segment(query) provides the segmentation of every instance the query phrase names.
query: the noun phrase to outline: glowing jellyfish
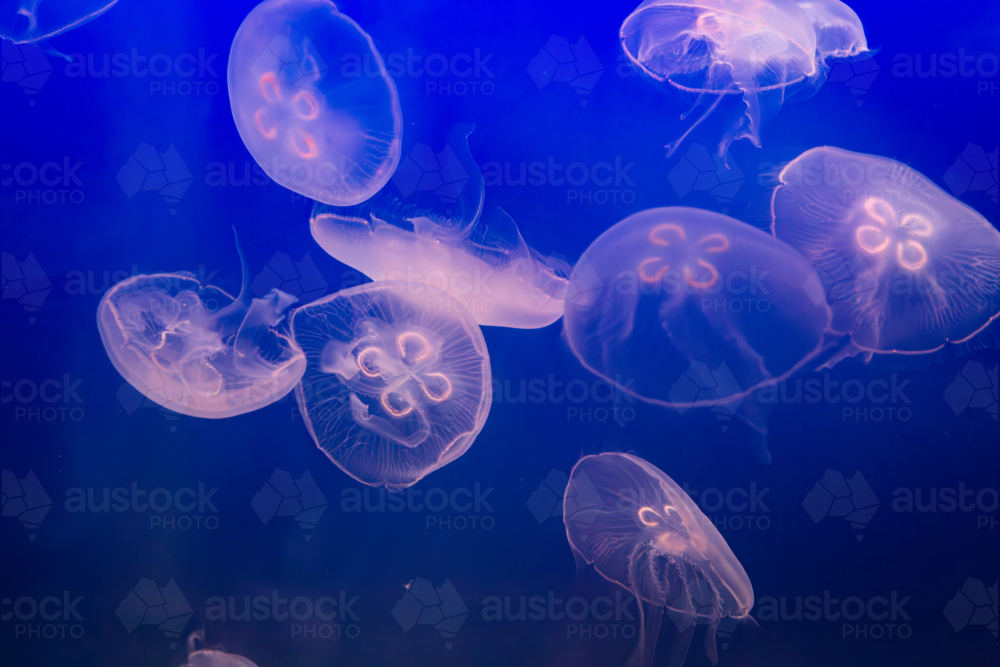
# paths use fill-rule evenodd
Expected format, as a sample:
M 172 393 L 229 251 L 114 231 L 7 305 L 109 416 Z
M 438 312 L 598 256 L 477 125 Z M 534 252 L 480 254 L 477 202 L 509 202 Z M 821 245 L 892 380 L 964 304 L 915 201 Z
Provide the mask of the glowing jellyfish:
M 114 6 L 119 0 L 4 0 L 0 4 L 0 36 L 16 44 L 35 42 L 50 38 L 76 28 L 96 18 Z
M 495 209 L 487 222 L 483 217 L 484 180 L 470 153 L 467 138 L 474 125 L 458 125 L 451 133 L 442 181 L 463 183 L 458 197 L 460 211 L 451 216 L 410 205 L 404 206 L 385 193 L 358 207 L 346 209 L 316 204 L 310 221 L 313 237 L 329 254 L 375 280 L 403 280 L 426 283 L 449 294 L 482 325 L 534 328 L 550 325 L 562 315 L 567 269 L 554 260 L 545 258 L 526 245 L 514 221 L 501 209 Z
M 816 35 L 809 17 L 793 0 L 646 0 L 621 24 L 620 39 L 626 56 L 643 74 L 680 92 L 715 98 L 708 109 L 680 138 L 667 147 L 671 154 L 688 134 L 710 114 L 726 96 L 742 95 L 745 113 L 721 144 L 719 154 L 724 155 L 730 142 L 745 137 L 759 147 L 763 103 L 769 108 L 780 106 L 786 87 L 811 79 L 816 75 Z
M 188 639 L 188 653 L 187 660 L 182 667 L 258 667 L 255 663 L 238 655 L 230 654 L 220 649 L 212 649 L 204 648 L 204 632 L 200 630 L 193 633 Z
M 399 489 L 412 485 L 427 474 L 457 459 L 470 447 L 486 421 L 492 398 L 489 358 L 482 334 L 474 320 L 459 308 L 454 298 L 426 286 L 398 281 L 373 282 L 337 293 L 297 309 L 292 317 L 292 332 L 307 359 L 306 371 L 296 392 L 303 419 L 317 444 L 345 473 L 368 485 Z M 424 301 L 430 290 L 437 303 L 431 308 Z
M 849 58 L 858 56 L 868 51 L 867 41 L 861 21 L 854 10 L 839 0 L 796 0 L 799 6 L 811 20 L 816 36 L 816 56 L 822 61 L 829 57 L 836 58 Z
M 147 398 L 175 412 L 200 418 L 224 418 L 257 410 L 286 396 L 300 379 L 307 365 L 303 354 L 281 327 L 294 297 L 274 289 L 262 299 L 252 299 L 249 291 L 247 266 L 240 251 L 243 274 L 240 295 L 235 299 L 217 287 L 200 284 L 194 275 L 184 272 L 135 276 L 115 285 L 105 294 L 98 307 L 97 319 L 101 337 L 108 355 L 118 372 L 135 388 Z
M 772 199 L 773 234 L 809 258 L 823 280 L 834 315 L 834 330 L 850 334 L 854 344 L 864 352 L 915 354 L 933 352 L 950 343 L 965 343 L 989 325 L 1000 313 L 1000 233 L 982 216 L 938 187 L 921 174 L 893 160 L 831 147 L 817 147 L 804 152 L 782 170 Z
M 234 38 L 228 66 L 228 86 L 232 112 L 240 135 L 255 160 L 273 180 L 287 188 L 312 199 L 339 206 L 355 205 L 369 198 L 389 180 L 400 158 L 402 118 L 396 90 L 370 37 L 329 0 L 266 0 L 250 12 Z M 357 59 L 357 68 L 344 66 Z
M 696 624 L 707 625 L 705 648 L 713 665 L 718 659 L 714 633 L 722 617 L 747 618 L 755 600 L 749 577 L 713 523 L 672 479 L 648 462 L 626 453 L 607 453 L 582 458 L 572 470 L 564 501 L 564 521 L 570 545 L 578 559 L 593 567 L 605 578 L 632 592 L 635 598 L 649 604 L 638 648 L 630 664 L 651 665 L 664 609 L 681 635 L 679 645 L 672 648 L 672 665 L 682 665 Z
M 765 384 L 783 380 L 825 349 L 831 315 L 812 267 L 800 254 L 763 231 L 718 213 L 685 207 L 654 208 L 629 216 L 603 233 L 586 250 L 572 271 L 564 318 L 564 336 L 573 352 L 588 369 L 645 402 L 674 407 L 711 407 L 742 396 Z

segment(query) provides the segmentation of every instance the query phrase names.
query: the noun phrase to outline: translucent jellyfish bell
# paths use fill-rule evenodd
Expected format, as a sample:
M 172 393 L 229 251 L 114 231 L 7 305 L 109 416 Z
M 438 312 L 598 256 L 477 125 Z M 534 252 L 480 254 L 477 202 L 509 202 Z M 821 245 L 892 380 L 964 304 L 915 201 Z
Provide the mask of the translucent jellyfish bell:
M 572 352 L 588 369 L 643 401 L 671 407 L 711 407 L 730 399 L 739 398 L 768 382 L 781 381 L 828 348 L 827 336 L 831 315 L 812 267 L 800 254 L 763 231 L 718 213 L 685 207 L 654 208 L 629 216 L 600 235 L 583 254 L 572 271 L 564 316 L 564 336 Z
M 228 88 L 233 115 L 242 140 L 256 161 L 275 182 L 304 196 L 333 205 L 350 206 L 368 199 L 388 181 L 400 159 L 402 119 L 397 92 L 370 37 L 329 0 L 266 0 L 248 14 L 233 40 L 228 67 Z M 345 68 L 343 64 L 353 58 L 364 62 L 364 67 Z
M 696 624 L 707 625 L 705 648 L 713 665 L 718 659 L 714 633 L 722 617 L 746 618 L 755 602 L 750 578 L 712 522 L 670 477 L 643 459 L 624 453 L 606 453 L 582 458 L 572 470 L 564 501 L 564 521 L 570 545 L 578 559 L 595 568 L 603 577 L 632 592 L 636 599 L 649 604 L 638 648 L 629 664 L 646 666 L 651 665 L 664 609 L 680 634 L 679 646 L 673 647 L 671 665 L 682 666 Z
M 138 275 L 117 284 L 106 293 L 98 306 L 97 323 L 107 353 L 118 372 L 145 397 L 177 413 L 202 418 L 224 418 L 257 410 L 286 396 L 304 374 L 306 363 L 303 354 L 281 327 L 294 297 L 274 289 L 262 299 L 250 298 L 247 266 L 240 251 L 243 274 L 241 293 L 235 299 L 217 287 L 201 284 L 192 273 Z
M 868 51 L 867 41 L 861 21 L 854 10 L 839 0 L 796 0 L 797 3 L 811 20 L 816 36 L 817 55 L 821 60 L 828 57 L 841 58 L 850 58 Z
M 347 474 L 368 485 L 398 489 L 410 486 L 429 473 L 460 457 L 471 445 L 485 423 L 491 403 L 492 391 L 488 352 L 478 325 L 448 294 L 420 285 L 398 281 L 373 282 L 346 290 L 296 309 L 292 319 L 292 334 L 305 353 L 307 368 L 296 393 L 303 418 L 317 445 Z M 428 307 L 424 299 L 430 293 L 437 306 Z
M 817 147 L 804 152 L 782 170 L 772 200 L 773 234 L 799 251 L 817 268 L 833 308 L 835 330 L 850 334 L 855 345 L 864 352 L 916 354 L 932 352 L 949 344 L 970 341 L 1000 314 L 1000 233 L 982 216 L 938 187 L 924 176 L 895 160 L 829 147 Z
M 204 648 L 204 632 L 200 630 L 193 633 L 188 639 L 188 655 L 187 660 L 182 667 L 257 667 L 256 663 L 237 655 L 227 653 L 220 649 L 212 649 Z
M 0 37 L 17 44 L 35 42 L 53 37 L 78 27 L 98 17 L 116 4 L 118 0 L 1 0 L 0 5 Z
M 449 140 L 450 160 L 445 161 L 444 181 L 465 182 L 458 197 L 460 210 L 451 216 L 401 203 L 384 193 L 358 207 L 340 208 L 316 204 L 310 221 L 313 237 L 327 253 L 375 280 L 402 280 L 427 284 L 450 294 L 481 325 L 533 328 L 545 327 L 562 316 L 568 268 L 542 256 L 527 246 L 514 221 L 499 207 L 486 220 L 482 215 L 484 188 L 483 176 L 470 154 L 467 138 L 474 125 L 456 125 Z M 428 292 L 424 299 L 433 306 L 433 298 Z
M 746 137 L 759 148 L 763 101 L 772 107 L 780 107 L 785 87 L 812 78 L 816 73 L 816 36 L 809 16 L 792 0 L 646 0 L 621 24 L 620 37 L 625 56 L 645 75 L 680 91 L 714 98 L 710 107 L 685 133 L 668 147 L 671 154 L 688 134 L 710 114 L 726 95 L 741 95 L 746 108 L 744 116 L 722 142 L 719 154 L 724 155 L 731 141 Z

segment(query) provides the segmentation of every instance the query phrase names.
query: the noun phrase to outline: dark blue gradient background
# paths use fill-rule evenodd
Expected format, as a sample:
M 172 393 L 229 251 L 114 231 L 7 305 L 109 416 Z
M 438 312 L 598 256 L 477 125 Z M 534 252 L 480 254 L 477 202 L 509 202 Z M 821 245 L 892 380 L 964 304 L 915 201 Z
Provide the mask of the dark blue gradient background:
M 484 599 L 529 596 L 614 598 L 617 589 L 591 572 L 577 573 L 559 517 L 537 522 L 527 502 L 551 469 L 566 473 L 583 453 L 635 451 L 693 490 L 765 489 L 764 508 L 711 511 L 753 582 L 758 601 L 784 598 L 791 613 L 797 597 L 908 597 L 902 618 L 846 622 L 842 619 L 767 620 L 740 626 L 721 654 L 720 665 L 803 666 L 957 666 L 998 664 L 997 638 L 979 624 L 954 631 L 942 610 L 969 576 L 993 586 L 999 572 L 997 510 L 901 512 L 892 508 L 895 489 L 995 489 L 1000 485 L 997 421 L 979 407 L 955 414 L 942 395 L 967 361 L 955 360 L 915 370 L 848 360 L 827 373 L 830 382 L 906 382 L 894 419 L 874 420 L 867 401 L 845 417 L 845 402 L 779 405 L 771 419 L 772 466 L 757 463 L 747 428 L 704 411 L 676 412 L 622 400 L 628 420 L 598 419 L 598 401 L 516 401 L 520 381 L 555 383 L 594 382 L 562 344 L 559 324 L 538 331 L 485 329 L 498 393 L 486 426 L 468 454 L 424 479 L 414 490 L 492 489 L 479 511 L 348 512 L 342 504 L 361 488 L 315 448 L 289 398 L 258 412 L 226 420 L 169 419 L 155 408 L 126 411 L 116 396 L 123 382 L 106 357 L 95 323 L 96 308 L 111 273 L 202 270 L 224 289 L 238 291 L 239 266 L 230 228 L 238 228 L 254 276 L 279 252 L 314 260 L 332 293 L 358 277 L 315 245 L 306 225 L 311 203 L 276 185 L 211 181 L 218 162 L 240 179 L 252 161 L 233 124 L 224 80 L 230 41 L 253 2 L 123 1 L 104 16 L 51 42 L 54 49 L 77 54 L 206 54 L 210 68 L 193 77 L 70 77 L 64 62 L 49 54 L 53 71 L 33 101 L 14 83 L 2 83 L 2 250 L 22 260 L 32 252 L 52 284 L 52 291 L 34 314 L 8 298 L 2 302 L 2 467 L 22 477 L 32 469 L 54 503 L 32 542 L 15 516 L 0 520 L 3 665 L 179 665 L 184 659 L 155 626 L 126 631 L 114 612 L 140 577 L 176 582 L 195 612 L 183 631 L 204 628 L 209 640 L 264 666 L 624 665 L 635 639 L 582 637 L 563 619 L 494 621 L 483 617 Z M 470 148 L 479 164 L 537 162 L 630 165 L 619 185 L 488 186 L 485 204 L 507 209 L 531 246 L 575 260 L 598 234 L 628 214 L 652 206 L 689 205 L 719 210 L 764 228 L 774 167 L 811 147 L 825 144 L 896 158 L 938 182 L 970 143 L 994 151 L 1000 139 L 1000 79 L 996 72 L 1000 7 L 996 2 L 854 2 L 880 70 L 861 96 L 842 83 L 829 83 L 807 102 L 788 104 L 762 130 L 763 149 L 737 141 L 730 155 L 746 178 L 729 204 L 699 190 L 680 198 L 666 177 L 689 146 L 667 159 L 663 146 L 682 132 L 677 101 L 622 67 L 617 34 L 632 3 L 344 1 L 339 7 L 368 31 L 382 54 L 481 54 L 479 77 L 406 76 L 396 79 L 404 115 L 403 156 L 419 142 L 440 150 L 453 123 L 474 122 Z M 355 597 L 357 638 L 293 637 L 293 621 L 214 621 L 205 617 L 208 598 L 272 595 Z M 70 488 L 198 488 L 215 488 L 216 529 L 151 529 L 151 512 L 69 512 L 65 495 Z M 831 516 L 814 525 L 801 503 L 827 469 L 863 474 L 881 504 L 859 541 L 845 520 Z M 311 473 L 330 505 L 310 537 L 288 517 L 261 522 L 250 502 L 276 469 Z M 452 582 L 470 612 L 451 646 L 429 625 L 403 632 L 391 613 L 408 581 Z M 565 82 L 537 88 L 526 68 L 551 35 L 587 39 L 605 70 L 585 101 Z M 153 191 L 126 197 L 115 176 L 140 143 L 177 150 L 194 177 L 180 201 L 169 205 Z M 25 628 L 65 622 L 9 618 L 18 597 L 64 596 L 81 597 L 82 639 L 29 637 Z M 8 184 L 8 165 L 78 162 L 80 204 L 32 201 L 64 186 Z M 83 409 L 80 421 L 28 419 L 48 402 L 9 400 L 14 384 L 69 377 L 82 403 L 52 404 Z M 975 76 L 896 76 L 894 62 L 963 52 L 985 60 Z M 997 225 L 998 204 L 981 190 L 969 190 L 960 198 Z M 590 632 L 630 633 L 638 621 L 590 619 Z M 688 140 L 713 147 L 722 120 L 712 119 Z M 687 665 L 708 664 L 697 635 Z M 970 357 L 990 369 L 998 363 L 995 350 Z M 180 95 L 182 81 L 202 85 L 201 94 Z M 78 294 L 81 274 L 92 283 Z

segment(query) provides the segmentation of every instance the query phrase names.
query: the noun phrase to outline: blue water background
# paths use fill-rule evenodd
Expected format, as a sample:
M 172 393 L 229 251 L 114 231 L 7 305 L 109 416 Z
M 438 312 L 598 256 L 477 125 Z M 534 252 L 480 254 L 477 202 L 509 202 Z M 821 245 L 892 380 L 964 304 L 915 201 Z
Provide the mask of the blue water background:
M 595 378 L 581 368 L 560 339 L 561 323 L 539 330 L 485 329 L 494 378 L 501 386 L 484 430 L 467 453 L 413 488 L 488 492 L 487 505 L 468 511 L 347 512 L 342 503 L 365 488 L 341 472 L 313 444 L 290 398 L 251 414 L 218 421 L 179 417 L 118 400 L 123 381 L 105 355 L 94 320 L 102 291 L 125 274 L 185 270 L 214 276 L 213 283 L 236 293 L 240 273 L 231 227 L 239 229 L 253 277 L 279 252 L 315 261 L 330 293 L 358 281 L 357 274 L 324 253 L 308 234 L 309 202 L 272 183 L 211 184 L 206 176 L 221 163 L 240 180 L 252 162 L 233 124 L 224 79 L 231 38 L 254 2 L 122 2 L 106 15 L 51 42 L 67 54 L 206 54 L 208 68 L 192 77 L 71 77 L 64 62 L 48 54 L 53 71 L 36 96 L 4 82 L 2 164 L 82 162 L 70 185 L 6 184 L 0 192 L 3 250 L 21 260 L 32 252 L 53 287 L 37 313 L 4 300 L 2 373 L 6 398 L 15 382 L 70 379 L 81 402 L 4 400 L 1 463 L 20 478 L 32 469 L 54 503 L 32 540 L 13 516 L 0 523 L 3 598 L 81 595 L 82 639 L 18 637 L 18 618 L 2 617 L 4 665 L 178 665 L 183 655 L 155 626 L 126 631 L 115 612 L 140 577 L 177 584 L 194 610 L 183 634 L 202 627 L 213 642 L 262 665 L 622 665 L 636 640 L 573 637 L 567 620 L 484 620 L 484 599 L 529 596 L 613 598 L 618 590 L 589 571 L 578 574 L 558 516 L 538 522 L 527 502 L 552 470 L 567 473 L 582 454 L 632 450 L 693 490 L 766 489 L 764 510 L 708 512 L 722 522 L 749 515 L 741 528 L 722 531 L 752 580 L 758 599 L 808 597 L 904 597 L 908 638 L 847 638 L 843 620 L 760 620 L 761 629 L 742 624 L 721 654 L 722 665 L 996 665 L 997 639 L 979 624 L 954 631 L 942 610 L 970 576 L 991 586 L 998 576 L 998 512 L 896 512 L 891 503 L 896 488 L 997 488 L 1000 475 L 997 423 L 984 409 L 953 410 L 943 396 L 967 359 L 916 369 L 847 361 L 826 373 L 831 382 L 883 380 L 906 384 L 894 417 L 845 412 L 845 402 L 779 405 L 770 419 L 771 466 L 759 464 L 748 429 L 705 410 L 681 414 L 621 398 L 615 403 L 517 400 L 521 381 L 594 387 Z M 713 148 L 720 122 L 710 121 L 669 159 L 662 147 L 681 132 L 678 101 L 630 72 L 621 61 L 617 27 L 634 6 L 629 3 L 347 2 L 339 6 L 369 32 L 382 54 L 481 54 L 479 76 L 403 76 L 396 79 L 404 116 L 403 156 L 420 142 L 439 152 L 453 123 L 474 122 L 471 151 L 478 163 L 543 162 L 623 165 L 620 184 L 488 186 L 485 203 L 510 212 L 530 246 L 574 261 L 599 233 L 632 212 L 655 206 L 686 205 L 719 210 L 764 228 L 773 167 L 814 146 L 827 145 L 896 158 L 945 187 L 944 175 L 970 143 L 992 152 L 998 144 L 1000 8 L 995 2 L 855 2 L 880 70 L 862 92 L 832 81 L 806 102 L 786 105 L 762 130 L 763 149 L 737 141 L 730 156 L 745 178 L 731 202 L 699 189 L 680 196 L 667 177 L 692 142 Z M 210 621 L 203 616 L 210 597 L 283 596 L 356 596 L 357 638 L 293 637 L 293 621 Z M 151 528 L 152 512 L 69 512 L 65 496 L 70 488 L 194 488 L 201 484 L 216 491 L 217 529 Z M 276 469 L 312 475 L 330 505 L 315 528 L 307 531 L 285 516 L 262 522 L 250 503 Z M 814 524 L 801 503 L 828 468 L 850 476 L 860 470 L 881 504 L 866 529 L 833 516 Z M 421 624 L 404 633 L 391 611 L 415 578 L 454 585 L 470 613 L 454 639 Z M 126 197 L 115 176 L 142 142 L 164 153 L 172 144 L 192 174 L 192 183 L 177 203 L 149 191 Z M 537 87 L 527 68 L 552 35 L 588 42 L 604 72 L 585 96 L 563 82 Z M 894 76 L 898 55 L 958 54 L 962 49 L 995 69 L 966 76 Z M 997 226 L 998 204 L 982 190 L 969 189 L 960 198 Z M 18 408 L 79 407 L 73 416 L 49 421 Z M 82 203 L 43 203 L 44 190 L 79 190 Z M 686 664 L 707 664 L 698 634 Z M 627 410 L 628 419 L 600 419 L 602 406 Z M 991 369 L 998 363 L 995 351 L 969 357 Z M 863 617 L 856 625 L 892 624 Z

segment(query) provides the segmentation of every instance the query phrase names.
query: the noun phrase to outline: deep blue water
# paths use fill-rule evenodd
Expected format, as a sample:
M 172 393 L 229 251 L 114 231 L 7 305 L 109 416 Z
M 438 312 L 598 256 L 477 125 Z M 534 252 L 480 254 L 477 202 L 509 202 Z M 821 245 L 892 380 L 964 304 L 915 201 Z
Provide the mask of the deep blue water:
M 959 374 L 997 367 L 995 349 L 919 369 L 850 360 L 805 377 L 838 384 L 829 401 L 780 404 L 771 416 L 771 466 L 759 463 L 747 427 L 698 409 L 681 414 L 618 396 L 613 402 L 561 342 L 559 322 L 542 330 L 484 329 L 497 387 L 488 423 L 468 453 L 403 493 L 407 508 L 344 475 L 314 446 L 290 398 L 256 412 L 226 420 L 199 420 L 141 406 L 106 357 L 95 323 L 96 306 L 107 287 L 130 274 L 190 270 L 235 293 L 240 273 L 231 230 L 237 227 L 254 277 L 286 255 L 316 263 L 319 295 L 358 283 L 358 274 L 322 252 L 308 233 L 310 202 L 257 175 L 232 120 L 224 79 L 230 42 L 253 2 L 122 2 L 103 16 L 50 42 L 52 47 L 95 64 L 92 70 L 45 55 L 51 73 L 30 95 L 15 80 L 2 83 L 2 250 L 23 264 L 32 256 L 46 277 L 31 289 L 50 290 L 36 309 L 3 294 L 1 463 L 5 481 L 34 474 L 51 506 L 36 529 L 3 510 L 1 659 L 4 665 L 179 665 L 184 638 L 193 630 L 264 667 L 275 665 L 623 665 L 634 645 L 639 621 L 626 593 L 589 571 L 577 572 L 552 492 L 539 485 L 567 473 L 582 454 L 632 450 L 686 486 L 721 531 L 754 583 L 758 628 L 744 623 L 719 647 L 722 665 L 989 665 L 999 660 L 996 634 L 1000 467 L 994 381 L 993 410 L 946 399 Z M 633 3 L 347 2 L 338 6 L 368 31 L 382 55 L 466 57 L 442 76 L 404 74 L 395 79 L 404 115 L 403 156 L 419 142 L 439 151 L 452 124 L 472 121 L 471 152 L 486 172 L 512 174 L 486 189 L 486 204 L 507 209 L 531 246 L 575 260 L 600 232 L 633 212 L 655 206 L 685 205 L 717 210 L 764 228 L 773 169 L 812 146 L 829 145 L 895 158 L 926 175 L 997 225 L 995 150 L 1000 140 L 1000 6 L 993 2 L 854 2 L 879 66 L 874 78 L 827 83 L 812 99 L 786 106 L 763 128 L 763 149 L 737 141 L 730 155 L 743 180 L 721 199 L 706 188 L 683 191 L 668 178 L 694 144 L 715 147 L 711 120 L 669 159 L 662 147 L 681 132 L 678 103 L 622 66 L 617 30 Z M 315 527 L 303 528 L 289 517 L 259 516 L 250 502 L 277 470 L 311 476 L 329 504 Z M 177 202 L 144 190 L 129 198 L 115 177 L 141 144 L 177 151 L 191 178 Z M 585 95 L 565 83 L 534 84 L 528 65 L 553 35 L 587 42 L 604 71 Z M 829 469 L 849 478 L 860 472 L 879 505 L 864 528 L 830 515 L 815 523 L 802 503 Z M 440 588 L 450 581 L 468 614 L 453 638 L 422 622 L 406 630 L 393 613 L 409 582 L 423 579 Z M 209 497 L 200 507 L 79 511 L 73 499 L 116 489 L 200 491 Z M 180 591 L 171 598 L 179 639 L 150 624 L 128 629 L 135 612 L 120 606 L 143 578 Z M 520 164 L 608 165 L 617 182 L 516 184 Z M 944 179 L 962 154 L 974 161 L 980 150 L 994 154 L 992 170 L 965 188 Z M 298 601 L 296 617 L 232 620 L 255 597 Z M 158 53 L 157 66 L 191 53 L 192 76 L 154 76 L 141 67 Z M 896 386 L 888 401 L 848 403 L 843 386 Z M 106 55 L 125 54 L 127 76 L 97 76 Z M 517 619 L 522 597 L 544 598 L 545 617 Z M 954 599 L 961 588 L 983 607 L 970 617 Z M 963 74 L 949 76 L 947 54 L 969 58 Z M 521 382 L 544 386 L 545 398 L 519 398 Z M 708 664 L 697 634 L 686 664 Z M 919 494 L 924 511 L 907 511 L 907 494 Z M 668 648 L 672 638 L 666 623 L 659 642 Z M 946 498 L 967 491 L 956 509 Z

